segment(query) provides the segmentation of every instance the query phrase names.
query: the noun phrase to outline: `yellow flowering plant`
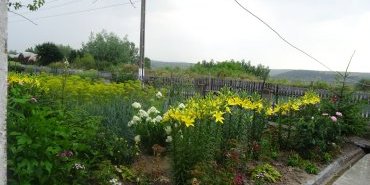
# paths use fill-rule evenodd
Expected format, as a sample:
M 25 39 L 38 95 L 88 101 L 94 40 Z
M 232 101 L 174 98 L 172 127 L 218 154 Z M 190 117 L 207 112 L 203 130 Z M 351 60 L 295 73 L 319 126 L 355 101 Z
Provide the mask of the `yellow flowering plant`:
M 258 158 L 259 150 L 259 144 L 263 133 L 266 129 L 268 119 L 278 116 L 289 116 L 305 108 L 306 106 L 315 105 L 321 101 L 318 95 L 313 92 L 307 92 L 304 96 L 279 103 L 272 107 L 270 103 L 256 95 L 238 94 L 225 91 L 216 95 L 209 95 L 205 97 L 195 97 L 191 98 L 182 106 L 171 107 L 163 116 L 163 123 L 172 128 L 171 136 L 172 140 L 172 152 L 177 162 L 182 161 L 187 164 L 194 164 L 198 162 L 199 158 L 191 158 L 195 161 L 190 161 L 187 155 L 180 155 L 179 152 L 189 151 L 189 155 L 196 153 L 200 154 L 207 152 L 227 149 L 227 141 L 234 139 L 246 143 L 251 150 L 248 155 Z M 192 167 L 188 167 L 177 174 L 185 174 Z M 209 146 L 218 146 L 210 150 Z
M 110 99 L 119 97 L 119 98 L 139 100 L 144 98 L 149 99 L 151 95 L 156 94 L 155 89 L 149 86 L 143 89 L 138 81 L 130 81 L 123 83 L 114 83 L 106 82 L 103 80 L 94 80 L 86 79 L 76 75 L 70 75 L 66 77 L 59 75 L 47 75 L 49 74 L 34 75 L 10 73 L 8 79 L 8 83 L 11 84 L 15 83 L 22 84 L 33 84 L 29 86 L 31 87 L 41 89 L 44 91 L 48 91 L 48 95 L 51 100 L 56 101 L 62 98 L 62 91 L 64 91 L 65 99 L 70 102 L 85 103 L 96 101 L 100 101 L 104 102 Z

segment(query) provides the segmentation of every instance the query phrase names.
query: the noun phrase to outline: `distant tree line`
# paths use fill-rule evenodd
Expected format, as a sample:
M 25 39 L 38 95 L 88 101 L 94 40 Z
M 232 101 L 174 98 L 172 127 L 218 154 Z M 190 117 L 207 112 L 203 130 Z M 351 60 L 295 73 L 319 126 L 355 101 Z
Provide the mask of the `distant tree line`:
M 364 79 L 366 78 L 362 79 L 358 82 L 360 83 L 357 83 L 357 89 L 363 91 L 370 91 L 370 79 Z
M 36 45 L 34 48 L 28 48 L 26 51 L 38 54 L 38 58 L 37 65 L 48 66 L 58 68 L 62 68 L 65 60 L 69 61 L 71 68 L 90 70 L 108 71 L 111 72 L 123 80 L 136 79 L 136 74 L 138 70 L 138 49 L 133 42 L 130 42 L 126 36 L 122 38 L 114 33 L 109 33 L 104 30 L 98 33 L 92 33 L 86 43 L 82 43 L 82 48 L 78 49 L 74 49 L 68 45 L 64 45 L 48 42 Z M 151 62 L 149 58 L 145 58 L 145 68 L 151 68 Z
M 204 60 L 200 62 L 199 62 L 190 68 L 191 71 L 196 73 L 203 74 L 215 75 L 219 77 L 224 77 L 226 76 L 231 77 L 235 77 L 247 75 L 254 76 L 260 79 L 265 80 L 268 78 L 270 71 L 269 67 L 259 64 L 256 66 L 252 65 L 250 61 L 246 62 L 245 60 L 237 61 L 233 60 L 229 60 L 218 62 L 214 62 L 216 61 L 212 60 L 208 62 Z

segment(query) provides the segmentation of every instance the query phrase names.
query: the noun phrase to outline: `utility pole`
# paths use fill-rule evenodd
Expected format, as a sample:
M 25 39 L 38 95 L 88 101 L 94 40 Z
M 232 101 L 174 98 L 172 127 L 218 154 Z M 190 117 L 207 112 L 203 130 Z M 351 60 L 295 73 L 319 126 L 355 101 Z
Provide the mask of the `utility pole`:
M 139 55 L 140 55 L 139 62 L 139 80 L 141 80 L 142 84 L 143 84 L 145 72 L 144 73 L 145 64 L 145 60 L 144 62 L 145 56 L 145 18 L 146 4 L 146 0 L 141 0 L 141 17 L 140 34 L 140 38 Z

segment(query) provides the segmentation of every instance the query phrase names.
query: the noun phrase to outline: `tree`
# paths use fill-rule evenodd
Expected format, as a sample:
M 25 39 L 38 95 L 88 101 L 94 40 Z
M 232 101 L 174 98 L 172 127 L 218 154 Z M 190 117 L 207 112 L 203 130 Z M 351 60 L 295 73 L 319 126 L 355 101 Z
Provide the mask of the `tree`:
M 14 2 L 8 2 L 8 0 L 0 0 L 0 185 L 7 185 L 7 156 L 6 143 L 7 139 L 6 128 L 6 118 L 7 96 L 7 76 L 8 72 L 7 71 L 8 67 L 6 47 L 7 39 L 7 24 L 8 8 L 12 7 L 16 8 L 20 8 L 22 4 L 18 1 L 15 5 Z M 44 0 L 35 0 L 26 6 L 31 10 L 35 10 L 44 4 Z
M 53 43 L 48 42 L 40 45 L 38 45 L 35 47 L 35 51 L 38 55 L 38 60 L 39 64 L 43 65 L 47 65 L 53 62 L 63 61 L 63 55 L 56 45 Z
M 31 48 L 28 48 L 24 51 L 29 52 L 35 53 L 35 51 L 33 47 L 29 47 Z
M 91 54 L 87 53 L 82 56 L 80 58 L 80 56 L 75 58 L 73 64 L 72 62 L 72 67 L 75 68 L 88 70 L 91 69 L 96 69 L 96 62 Z
M 17 50 L 10 50 L 9 49 L 8 54 L 13 54 L 14 55 L 18 54 Z
M 70 55 L 73 49 L 74 48 L 72 48 L 68 45 L 66 45 L 58 44 L 57 47 L 62 54 L 64 58 L 68 58 Z
M 150 58 L 145 57 L 144 60 L 144 62 L 145 68 L 150 69 L 151 69 L 151 62 Z
M 358 83 L 357 86 L 356 86 L 358 90 L 365 91 L 370 91 L 370 79 L 366 79 L 365 78 L 361 79 Z
M 68 57 L 68 61 L 71 63 L 76 62 L 74 61 L 78 58 L 80 58 L 84 56 L 84 52 L 82 50 L 78 50 L 72 49 L 69 54 Z
M 0 185 L 4 185 L 7 184 L 7 167 L 6 169 L 7 163 L 7 154 L 6 143 L 7 139 L 6 134 L 6 118 L 7 96 L 7 70 L 8 66 L 6 49 L 7 35 L 7 0 L 0 0 L 0 180 Z
M 122 39 L 114 33 L 108 33 L 104 30 L 99 33 L 95 34 L 91 33 L 89 40 L 85 45 L 84 42 L 82 48 L 84 52 L 92 54 L 97 62 L 97 63 L 102 62 L 107 62 L 113 65 L 122 64 L 133 64 L 137 62 L 138 56 L 138 50 L 133 42 L 128 41 L 127 36 Z

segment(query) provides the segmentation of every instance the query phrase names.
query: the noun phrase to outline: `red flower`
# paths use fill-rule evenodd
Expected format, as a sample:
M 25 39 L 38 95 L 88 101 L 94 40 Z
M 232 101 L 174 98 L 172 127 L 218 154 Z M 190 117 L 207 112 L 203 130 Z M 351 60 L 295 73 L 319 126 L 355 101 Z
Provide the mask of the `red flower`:
M 234 185 L 243 185 L 244 183 L 244 178 L 242 174 L 241 173 L 237 173 L 236 176 L 235 176 L 233 181 Z

